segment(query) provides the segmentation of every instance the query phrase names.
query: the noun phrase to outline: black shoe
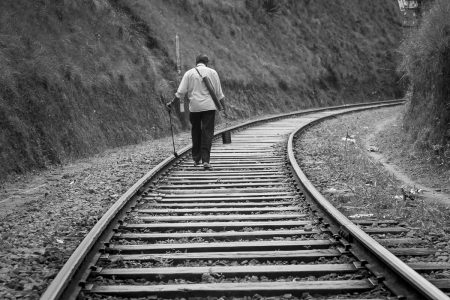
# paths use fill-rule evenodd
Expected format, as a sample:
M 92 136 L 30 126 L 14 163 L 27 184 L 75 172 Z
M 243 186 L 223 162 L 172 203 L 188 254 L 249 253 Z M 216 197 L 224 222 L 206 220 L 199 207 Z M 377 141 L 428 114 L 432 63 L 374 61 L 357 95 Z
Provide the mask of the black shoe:
M 207 170 L 211 170 L 212 168 L 211 164 L 207 162 L 204 162 L 203 165 L 204 169 Z
M 197 161 L 194 161 L 194 167 L 198 167 L 201 166 L 201 163 Z

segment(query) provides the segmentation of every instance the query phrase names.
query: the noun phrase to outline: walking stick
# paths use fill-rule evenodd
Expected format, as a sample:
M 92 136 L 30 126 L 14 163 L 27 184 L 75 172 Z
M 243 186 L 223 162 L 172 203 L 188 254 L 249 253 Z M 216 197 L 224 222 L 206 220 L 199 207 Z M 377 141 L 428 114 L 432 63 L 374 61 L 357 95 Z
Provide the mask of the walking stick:
M 176 158 L 179 156 L 176 151 L 174 139 L 173 124 L 171 110 L 172 112 L 172 108 L 168 106 L 165 108 L 167 108 L 169 116 L 170 126 L 171 134 L 173 149 L 173 153 Z M 166 106 L 164 95 L 160 94 L 160 101 L 162 105 Z
M 171 108 L 168 111 L 169 115 L 170 125 L 171 133 L 173 148 L 173 153 L 176 158 L 178 157 L 178 155 L 175 148 L 174 136 L 173 129 L 172 119 Z

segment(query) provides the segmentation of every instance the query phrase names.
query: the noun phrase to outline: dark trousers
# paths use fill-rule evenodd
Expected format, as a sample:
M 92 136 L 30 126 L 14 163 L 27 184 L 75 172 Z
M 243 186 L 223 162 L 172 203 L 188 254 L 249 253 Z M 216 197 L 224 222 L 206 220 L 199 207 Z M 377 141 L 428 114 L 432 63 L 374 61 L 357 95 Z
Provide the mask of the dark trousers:
M 190 112 L 189 116 L 190 122 L 192 126 L 191 130 L 192 142 L 192 156 L 194 161 L 199 162 L 210 162 L 210 155 L 213 137 L 214 133 L 215 115 L 215 110 L 208 110 L 210 111 L 194 112 Z

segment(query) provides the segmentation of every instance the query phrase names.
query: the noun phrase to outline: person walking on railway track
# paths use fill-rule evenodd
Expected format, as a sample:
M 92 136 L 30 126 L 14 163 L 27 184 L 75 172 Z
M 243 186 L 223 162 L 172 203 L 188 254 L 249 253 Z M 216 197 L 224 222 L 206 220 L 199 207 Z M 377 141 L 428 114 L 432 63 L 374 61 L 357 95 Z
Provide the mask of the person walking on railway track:
M 192 157 L 194 161 L 194 166 L 201 166 L 202 163 L 205 170 L 211 169 L 210 158 L 211 149 L 214 132 L 215 116 L 217 110 L 224 111 L 224 107 L 223 102 L 225 97 L 222 91 L 220 80 L 217 72 L 213 69 L 208 67 L 209 58 L 206 54 L 201 54 L 196 57 L 196 66 L 185 73 L 183 77 L 173 100 L 166 104 L 170 110 L 174 102 L 180 100 L 180 108 L 184 108 L 184 98 L 187 93 L 189 101 L 189 118 L 191 125 L 192 147 Z

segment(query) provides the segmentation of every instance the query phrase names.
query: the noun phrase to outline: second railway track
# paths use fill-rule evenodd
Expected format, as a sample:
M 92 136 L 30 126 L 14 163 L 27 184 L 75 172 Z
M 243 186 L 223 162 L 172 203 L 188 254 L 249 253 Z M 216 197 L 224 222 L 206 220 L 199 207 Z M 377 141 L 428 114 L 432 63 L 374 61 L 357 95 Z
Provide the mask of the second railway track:
M 249 126 L 233 133 L 232 144 L 214 143 L 212 153 L 213 170 L 206 171 L 193 165 L 187 153 L 176 160 L 168 160 L 134 186 L 105 216 L 86 238 L 41 299 L 107 299 L 111 297 L 140 297 L 181 298 L 266 296 L 329 299 L 387 299 L 391 297 L 413 299 L 449 299 L 444 294 L 415 273 L 387 254 L 382 247 L 366 245 L 361 233 L 352 229 L 355 224 L 339 223 L 339 217 L 330 216 L 332 210 L 310 201 L 314 193 L 308 191 L 308 183 L 304 184 L 286 146 L 287 136 L 301 126 L 324 117 L 356 110 L 396 104 L 387 103 L 316 111 Z M 397 226 L 384 226 L 380 231 L 403 230 Z M 360 221 L 360 225 L 368 225 L 371 221 Z M 385 225 L 396 225 L 387 221 Z

